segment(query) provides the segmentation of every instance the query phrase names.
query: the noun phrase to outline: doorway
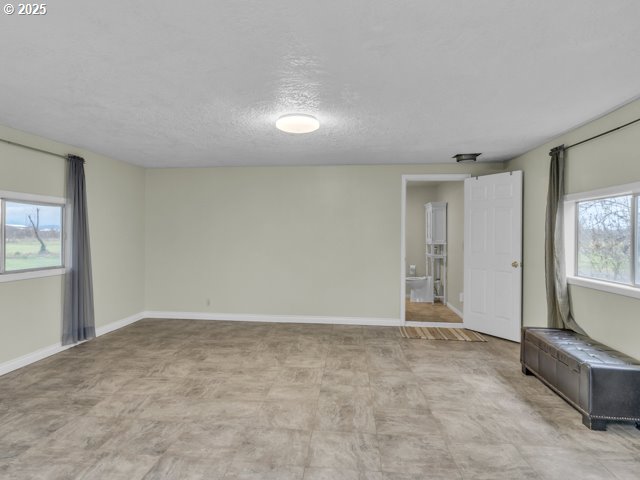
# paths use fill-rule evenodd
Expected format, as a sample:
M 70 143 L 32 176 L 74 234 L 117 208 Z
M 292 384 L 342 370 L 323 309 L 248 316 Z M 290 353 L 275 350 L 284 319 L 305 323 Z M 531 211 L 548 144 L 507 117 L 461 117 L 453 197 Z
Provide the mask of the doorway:
M 401 240 L 401 322 L 408 326 L 464 328 L 463 313 L 464 257 L 463 253 L 464 229 L 464 181 L 470 174 L 424 174 L 424 175 L 402 175 Z M 440 225 L 434 232 L 432 225 Z

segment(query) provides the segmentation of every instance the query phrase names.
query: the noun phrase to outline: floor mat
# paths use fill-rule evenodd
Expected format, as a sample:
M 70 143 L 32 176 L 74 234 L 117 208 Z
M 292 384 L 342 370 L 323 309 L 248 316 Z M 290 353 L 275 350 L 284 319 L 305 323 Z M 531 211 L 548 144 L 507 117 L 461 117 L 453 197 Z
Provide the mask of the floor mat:
M 455 328 L 433 327 L 400 327 L 401 334 L 404 338 L 415 339 L 440 340 L 466 341 L 473 342 L 486 342 L 486 339 L 478 333 L 470 330 Z

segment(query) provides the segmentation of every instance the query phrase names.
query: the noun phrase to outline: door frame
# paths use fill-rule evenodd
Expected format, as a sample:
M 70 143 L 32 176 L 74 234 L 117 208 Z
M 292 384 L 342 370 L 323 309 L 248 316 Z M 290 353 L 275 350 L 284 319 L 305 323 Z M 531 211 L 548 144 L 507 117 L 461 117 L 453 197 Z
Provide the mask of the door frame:
M 461 323 L 425 322 L 417 322 L 411 321 L 407 322 L 406 317 L 405 299 L 406 293 L 406 208 L 407 186 L 409 181 L 437 182 L 452 181 L 463 181 L 473 175 L 466 173 L 464 174 L 405 174 L 401 175 L 402 186 L 401 201 L 401 231 L 400 254 L 400 321 L 401 325 L 408 326 L 442 327 L 455 328 L 464 328 L 464 318 Z

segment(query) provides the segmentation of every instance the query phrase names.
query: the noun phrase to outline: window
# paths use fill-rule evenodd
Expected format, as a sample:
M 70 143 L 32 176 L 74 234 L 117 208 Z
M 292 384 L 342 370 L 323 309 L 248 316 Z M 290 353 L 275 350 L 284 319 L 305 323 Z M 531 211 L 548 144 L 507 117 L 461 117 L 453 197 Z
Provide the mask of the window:
M 640 184 L 631 184 L 580 194 L 567 195 L 565 202 L 565 229 L 567 261 L 567 275 L 569 283 L 590 287 L 640 298 Z
M 0 218 L 1 222 L 0 239 L 0 281 L 35 277 L 50 274 L 59 274 L 64 267 L 64 199 L 22 194 L 14 194 L 6 192 L 0 192 Z
M 578 202 L 577 209 L 577 276 L 592 278 L 622 283 L 631 283 L 632 261 L 633 257 L 632 246 L 632 195 L 621 196 Z
M 635 220 L 636 227 L 635 234 L 635 283 L 640 286 L 640 196 L 635 196 L 635 209 L 636 213 Z

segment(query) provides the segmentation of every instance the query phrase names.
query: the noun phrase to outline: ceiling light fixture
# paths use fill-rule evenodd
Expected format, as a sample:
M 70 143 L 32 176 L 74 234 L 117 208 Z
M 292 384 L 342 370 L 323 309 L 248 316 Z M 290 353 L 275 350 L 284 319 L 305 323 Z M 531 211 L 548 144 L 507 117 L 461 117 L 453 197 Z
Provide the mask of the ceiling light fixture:
M 318 119 L 311 115 L 305 114 L 297 114 L 287 114 L 280 117 L 276 122 L 276 127 L 280 130 L 289 133 L 300 134 L 309 133 L 318 130 L 320 125 Z
M 476 161 L 477 157 L 481 155 L 481 153 L 469 153 L 465 154 L 456 154 L 451 158 L 455 158 L 457 163 L 471 163 Z

